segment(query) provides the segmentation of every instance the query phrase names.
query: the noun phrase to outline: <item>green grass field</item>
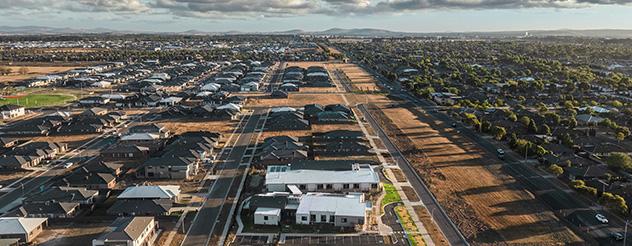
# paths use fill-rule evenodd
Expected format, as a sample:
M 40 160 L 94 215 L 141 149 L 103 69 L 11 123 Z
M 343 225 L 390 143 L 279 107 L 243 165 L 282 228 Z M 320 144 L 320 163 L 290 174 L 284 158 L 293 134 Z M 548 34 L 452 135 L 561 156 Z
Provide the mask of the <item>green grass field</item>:
M 383 188 L 385 192 L 386 193 L 381 202 L 381 206 L 383 207 L 388 204 L 390 203 L 397 202 L 402 202 L 401 198 L 398 193 L 393 184 L 385 183 L 384 182 L 383 187 Z
M 26 96 L 18 98 L 4 98 L 0 99 L 0 105 L 13 104 L 19 105 L 28 108 L 33 108 L 50 106 L 54 106 L 63 105 L 71 101 L 76 99 L 76 97 L 71 95 L 59 94 L 31 94 Z

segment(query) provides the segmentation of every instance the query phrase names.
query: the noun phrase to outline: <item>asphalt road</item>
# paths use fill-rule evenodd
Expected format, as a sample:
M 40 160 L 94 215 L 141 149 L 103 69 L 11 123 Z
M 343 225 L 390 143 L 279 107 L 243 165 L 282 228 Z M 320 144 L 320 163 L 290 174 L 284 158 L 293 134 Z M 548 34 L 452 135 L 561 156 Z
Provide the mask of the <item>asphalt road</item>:
M 448 241 L 452 245 L 469 245 L 457 227 L 451 220 L 427 187 L 421 178 L 412 167 L 412 166 L 398 148 L 393 144 L 388 136 L 377 121 L 372 116 L 368 111 L 365 106 L 360 104 L 358 108 L 362 113 L 368 122 L 376 131 L 378 136 L 384 144 L 386 148 L 389 152 L 393 159 L 404 173 L 412 186 L 417 192 L 419 195 L 421 200 L 429 211 L 440 211 L 436 213 L 432 213 L 433 218 Z M 351 87 L 340 71 L 334 71 L 334 75 L 348 93 L 353 89 Z
M 270 79 L 269 82 L 266 92 L 271 93 L 275 90 L 279 89 L 278 88 L 281 84 L 284 71 L 286 66 L 286 62 L 280 62 L 280 63 L 277 68 L 273 71 L 273 74 Z
M 75 169 L 87 163 L 93 159 L 99 156 L 101 150 L 115 143 L 117 139 L 109 133 L 114 131 L 119 132 L 125 129 L 128 124 L 137 120 L 140 120 L 148 114 L 145 114 L 140 117 L 129 122 L 125 122 L 121 123 L 111 130 L 97 137 L 76 149 L 68 151 L 57 160 L 64 160 L 64 161 L 54 165 L 49 166 L 43 173 L 23 179 L 22 181 L 18 182 L 11 186 L 14 190 L 5 194 L 0 197 L 0 211 L 5 212 L 9 210 L 9 205 L 16 206 L 21 205 L 15 201 L 28 194 L 40 192 L 50 185 L 51 181 L 66 174 Z M 67 169 L 62 166 L 70 162 L 75 164 Z
M 244 116 L 248 118 L 236 134 L 239 134 L 237 139 L 233 145 L 227 145 L 228 151 L 225 149 L 220 157 L 216 168 L 219 174 L 219 178 L 212 183 L 206 200 L 193 221 L 185 239 L 182 243 L 183 246 L 194 246 L 218 244 L 222 238 L 224 230 L 232 221 L 231 211 L 235 203 L 238 202 L 238 195 L 242 179 L 246 173 L 248 159 L 254 152 L 251 146 L 257 133 L 256 130 L 261 128 L 262 117 L 266 110 L 260 109 L 254 112 L 251 116 Z
M 503 169 L 519 181 L 538 198 L 543 202 L 562 219 L 571 225 L 576 233 L 582 234 L 587 244 L 612 245 L 623 245 L 623 241 L 616 241 L 610 235 L 615 232 L 623 234 L 625 222 L 619 218 L 601 209 L 597 204 L 582 197 L 570 190 L 555 177 L 544 176 L 531 165 L 521 162 L 522 157 L 511 151 L 506 151 Z M 433 109 L 438 107 L 435 103 L 428 100 L 417 98 L 402 88 L 399 83 L 389 83 L 387 88 L 390 94 L 406 99 L 436 119 L 443 122 L 448 128 L 452 122 L 457 123 L 457 129 L 460 134 L 470 139 L 487 151 L 495 155 L 497 149 L 502 147 L 497 146 L 489 140 L 484 138 L 477 132 L 452 119 L 449 115 Z M 599 213 L 605 215 L 609 220 L 608 224 L 601 223 L 595 219 L 595 215 Z M 627 239 L 632 239 L 632 228 L 628 228 Z M 386 80 L 382 77 L 373 73 L 384 85 Z M 632 240 L 626 240 L 626 245 L 632 245 Z M 364 67 L 367 71 L 371 70 Z
M 398 217 L 394 210 L 398 203 L 392 203 L 384 207 L 384 215 L 382 215 L 382 222 L 390 227 L 393 231 L 393 235 L 391 235 L 392 241 L 392 245 L 397 245 L 406 246 L 410 245 L 407 236 L 403 227 L 399 221 Z
M 364 105 L 358 105 L 358 107 L 372 127 L 377 130 L 377 135 L 382 141 L 393 158 L 405 175 L 414 189 L 416 190 L 419 195 L 421 200 L 429 211 L 440 211 L 436 213 L 432 213 L 432 217 L 441 230 L 448 241 L 452 245 L 468 245 L 466 240 L 444 211 L 438 202 L 429 190 L 421 178 L 415 171 L 405 157 L 393 143 L 385 132 L 377 122 L 367 110 Z

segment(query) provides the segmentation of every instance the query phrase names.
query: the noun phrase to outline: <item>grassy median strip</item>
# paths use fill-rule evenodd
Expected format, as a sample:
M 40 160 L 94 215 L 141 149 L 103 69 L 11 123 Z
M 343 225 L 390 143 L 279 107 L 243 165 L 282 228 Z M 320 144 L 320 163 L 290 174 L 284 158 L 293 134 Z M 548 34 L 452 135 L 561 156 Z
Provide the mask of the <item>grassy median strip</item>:
M 383 186 L 385 193 L 386 193 L 381 203 L 382 207 L 383 207 L 388 204 L 395 202 L 401 202 L 402 200 L 398 192 L 393 184 L 388 183 L 384 183 Z
M 413 221 L 405 206 L 401 205 L 395 207 L 395 211 L 399 219 L 399 220 L 407 234 L 407 237 L 411 245 L 415 246 L 419 246 L 426 245 L 422 237 L 419 233 L 419 231 L 417 227 Z

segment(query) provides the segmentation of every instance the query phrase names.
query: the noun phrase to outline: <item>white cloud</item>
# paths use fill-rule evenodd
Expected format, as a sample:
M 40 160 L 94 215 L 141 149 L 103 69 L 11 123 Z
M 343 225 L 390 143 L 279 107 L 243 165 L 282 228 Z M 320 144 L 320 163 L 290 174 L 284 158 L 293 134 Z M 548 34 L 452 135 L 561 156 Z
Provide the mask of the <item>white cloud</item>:
M 569 8 L 588 7 L 598 5 L 623 5 L 632 3 L 632 0 L 0 0 L 0 12 L 23 10 L 28 10 L 32 13 L 48 11 L 49 12 L 105 12 L 119 14 L 133 13 L 160 14 L 201 18 L 251 18 L 297 16 L 318 14 L 339 16 L 384 13 L 396 13 L 429 9 L 509 9 L 532 8 Z

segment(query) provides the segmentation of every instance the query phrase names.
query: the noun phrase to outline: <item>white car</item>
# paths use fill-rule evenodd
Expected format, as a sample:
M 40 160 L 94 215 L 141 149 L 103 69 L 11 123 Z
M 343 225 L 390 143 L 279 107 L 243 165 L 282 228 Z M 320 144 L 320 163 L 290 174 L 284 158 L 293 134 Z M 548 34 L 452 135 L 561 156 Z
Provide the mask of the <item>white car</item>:
M 73 162 L 70 162 L 66 163 L 62 166 L 67 169 L 68 168 L 72 167 L 74 164 Z
M 595 217 L 598 221 L 604 224 L 605 224 L 609 223 L 608 219 L 603 215 L 601 214 L 596 214 Z

